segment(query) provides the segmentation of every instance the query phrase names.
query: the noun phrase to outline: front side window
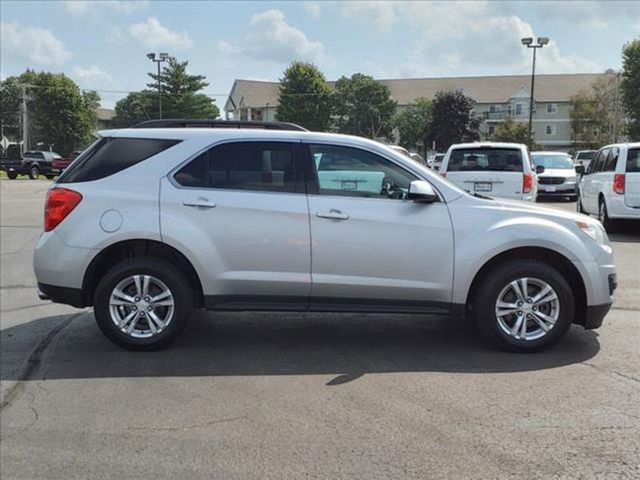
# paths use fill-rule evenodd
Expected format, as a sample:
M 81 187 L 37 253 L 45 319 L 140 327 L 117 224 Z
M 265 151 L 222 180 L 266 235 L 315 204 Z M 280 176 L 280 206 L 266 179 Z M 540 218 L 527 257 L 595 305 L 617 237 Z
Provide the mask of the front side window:
M 447 172 L 468 171 L 499 171 L 522 172 L 524 168 L 523 165 L 522 153 L 519 149 L 497 148 L 480 148 L 472 148 L 456 149 L 452 151 L 447 168 Z
M 589 167 L 589 173 L 595 173 L 603 171 L 603 169 L 607 156 L 609 152 L 609 149 L 602 149 L 597 155 L 596 160 L 592 161 Z
M 294 158 L 294 144 L 282 142 L 237 142 L 219 145 L 200 155 L 179 170 L 174 176 L 175 181 L 185 187 L 264 191 L 294 192 L 296 188 L 296 178 Z
M 355 148 L 327 145 L 310 145 L 310 151 L 314 166 L 319 193 L 323 195 L 350 196 L 371 198 L 402 199 L 406 198 L 410 183 L 417 178 L 412 174 L 388 160 L 375 154 Z
M 609 153 L 606 158 L 602 171 L 606 172 L 610 172 L 615 171 L 615 169 L 619 154 L 619 149 L 615 147 L 610 149 Z

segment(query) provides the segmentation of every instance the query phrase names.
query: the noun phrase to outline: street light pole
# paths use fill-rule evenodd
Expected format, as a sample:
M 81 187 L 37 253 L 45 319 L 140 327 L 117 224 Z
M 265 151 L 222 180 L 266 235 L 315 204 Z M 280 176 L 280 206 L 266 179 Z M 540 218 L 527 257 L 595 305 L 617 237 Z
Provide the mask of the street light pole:
M 161 63 L 167 61 L 170 56 L 166 53 L 159 53 L 158 58 L 156 58 L 156 53 L 148 53 L 146 57 L 157 64 L 157 79 L 158 89 L 159 115 L 159 119 L 162 119 L 162 100 L 161 77 L 160 79 L 161 71 Z
M 536 53 L 537 49 L 540 48 L 549 43 L 549 37 L 538 37 L 537 44 L 533 44 L 533 38 L 531 37 L 521 38 L 521 43 L 528 48 L 533 48 L 533 56 L 531 80 L 530 94 L 529 113 L 528 134 L 529 142 L 532 143 L 532 131 L 533 109 L 534 99 L 535 77 Z

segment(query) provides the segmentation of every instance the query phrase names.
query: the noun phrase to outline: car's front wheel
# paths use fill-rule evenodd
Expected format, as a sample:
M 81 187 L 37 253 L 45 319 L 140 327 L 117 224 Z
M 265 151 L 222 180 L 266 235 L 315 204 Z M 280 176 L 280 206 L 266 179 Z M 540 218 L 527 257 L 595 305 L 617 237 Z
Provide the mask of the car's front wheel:
M 34 180 L 38 178 L 39 174 L 39 167 L 36 165 L 34 165 L 30 167 L 28 175 L 30 179 Z
M 13 180 L 17 178 L 17 173 L 15 172 L 8 172 L 7 175 L 9 179 Z
M 152 350 L 161 348 L 174 341 L 187 323 L 193 307 L 193 296 L 190 291 L 189 282 L 181 272 L 170 264 L 154 258 L 140 258 L 121 262 L 111 269 L 98 284 L 94 299 L 94 310 L 97 323 L 104 334 L 117 345 L 130 350 Z
M 472 307 L 475 319 L 482 333 L 491 343 L 505 350 L 521 352 L 531 352 L 545 349 L 562 339 L 572 324 L 574 312 L 574 298 L 571 288 L 563 275 L 550 265 L 537 260 L 525 259 L 502 263 L 488 272 L 481 280 L 481 287 L 477 288 Z

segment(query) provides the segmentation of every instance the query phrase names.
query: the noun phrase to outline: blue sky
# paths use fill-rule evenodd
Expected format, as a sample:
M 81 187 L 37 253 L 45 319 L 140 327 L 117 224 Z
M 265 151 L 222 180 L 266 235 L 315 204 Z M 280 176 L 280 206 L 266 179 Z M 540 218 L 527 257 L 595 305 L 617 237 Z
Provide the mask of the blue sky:
M 129 91 L 144 88 L 153 65 L 145 56 L 147 52 L 167 52 L 181 60 L 189 60 L 190 72 L 206 75 L 210 85 L 205 91 L 214 96 L 221 108 L 235 78 L 277 80 L 288 63 L 296 59 L 315 62 L 330 80 L 359 71 L 383 78 L 525 74 L 530 71 L 530 51 L 521 46 L 519 39 L 524 36 L 549 36 L 552 43 L 539 52 L 538 72 L 543 73 L 595 72 L 620 68 L 620 50 L 624 43 L 640 35 L 640 5 L 637 1 L 607 2 L 548 1 L 398 2 L 281 2 L 144 1 L 132 2 L 105 1 L 1 1 L 0 10 L 2 22 L 1 78 L 23 72 L 26 68 L 63 72 L 78 82 L 82 88 L 100 90 L 104 106 L 111 107 Z

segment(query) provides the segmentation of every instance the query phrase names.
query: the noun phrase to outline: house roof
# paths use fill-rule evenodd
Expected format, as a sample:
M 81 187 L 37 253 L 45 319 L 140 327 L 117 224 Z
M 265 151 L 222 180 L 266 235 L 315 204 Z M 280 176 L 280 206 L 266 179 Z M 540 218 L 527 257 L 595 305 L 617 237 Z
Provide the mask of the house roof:
M 98 120 L 105 121 L 111 120 L 115 116 L 115 112 L 113 109 L 101 108 L 100 107 L 96 109 Z
M 419 97 L 433 98 L 438 91 L 451 91 L 460 90 L 480 103 L 505 103 L 519 90 L 524 89 L 528 94 L 530 86 L 530 75 L 515 75 L 511 76 L 424 78 L 390 79 L 378 80 L 389 87 L 392 97 L 401 105 L 411 104 Z M 539 102 L 568 102 L 571 96 L 580 90 L 589 88 L 595 80 L 605 75 L 601 73 L 585 73 L 581 74 L 565 74 L 535 75 L 535 99 Z M 277 106 L 279 96 L 279 83 L 238 79 L 234 83 L 229 96 L 237 107 L 240 101 L 243 106 L 254 107 Z M 231 100 L 226 101 L 225 110 L 234 110 Z M 328 82 L 331 87 L 336 82 Z

